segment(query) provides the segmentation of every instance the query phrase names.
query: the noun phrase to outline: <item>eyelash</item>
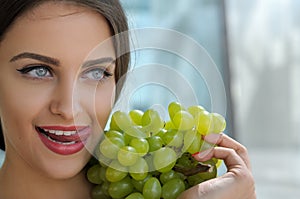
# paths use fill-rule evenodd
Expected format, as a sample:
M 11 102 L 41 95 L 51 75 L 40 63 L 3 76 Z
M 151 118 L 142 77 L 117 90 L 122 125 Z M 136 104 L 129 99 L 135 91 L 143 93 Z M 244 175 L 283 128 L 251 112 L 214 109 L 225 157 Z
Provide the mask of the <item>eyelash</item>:
M 52 70 L 49 66 L 43 65 L 28 65 L 30 66 L 26 66 L 20 69 L 17 69 L 17 71 L 31 79 L 38 80 L 40 80 L 44 78 L 49 78 L 49 76 L 45 76 L 37 77 L 39 76 L 32 77 L 32 76 L 27 73 L 29 73 L 35 70 L 40 69 L 45 69 L 48 74 L 49 72 L 50 77 L 54 76 L 52 74 Z
M 29 65 L 31 66 L 26 66 L 20 69 L 17 69 L 17 71 L 31 79 L 36 80 L 41 80 L 45 78 L 49 78 L 50 77 L 49 76 L 42 76 L 38 77 L 38 75 L 34 77 L 33 77 L 27 73 L 29 73 L 35 70 L 40 69 L 45 69 L 50 76 L 51 74 L 50 78 L 51 77 L 53 77 L 52 68 L 46 65 Z M 88 73 L 99 71 L 104 74 L 102 76 L 102 78 L 98 80 L 95 81 L 100 82 L 101 82 L 110 77 L 114 75 L 106 69 L 105 68 L 94 66 L 96 67 L 94 67 L 83 72 L 83 75 L 82 79 L 88 79 L 87 77 L 83 77 L 88 75 Z
M 88 75 L 88 73 L 96 72 L 98 71 L 99 73 L 99 70 L 102 74 L 102 78 L 98 80 L 96 80 L 94 81 L 101 82 L 114 75 L 105 68 L 95 66 L 95 67 L 92 68 L 85 71 L 84 71 L 83 75 L 84 74 L 81 78 L 84 80 L 89 79 L 86 77 L 84 77 Z

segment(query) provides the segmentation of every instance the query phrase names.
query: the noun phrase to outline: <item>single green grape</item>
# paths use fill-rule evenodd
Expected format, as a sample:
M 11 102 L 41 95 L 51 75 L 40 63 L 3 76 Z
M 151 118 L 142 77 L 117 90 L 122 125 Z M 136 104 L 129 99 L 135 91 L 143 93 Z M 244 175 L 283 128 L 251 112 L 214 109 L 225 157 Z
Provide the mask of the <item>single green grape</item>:
M 212 117 L 210 113 L 206 111 L 203 111 L 199 113 L 195 119 L 197 124 L 196 125 L 198 132 L 203 135 L 206 135 L 210 133 L 210 128 Z
M 183 110 L 179 110 L 181 111 L 176 112 L 174 116 L 171 119 L 175 128 L 176 128 L 181 131 L 184 131 L 192 129 L 195 125 L 195 121 L 193 116 L 188 112 Z
M 171 179 L 180 178 L 180 177 L 177 172 L 173 171 L 175 170 L 170 170 L 170 171 L 163 173 L 160 175 L 159 179 L 162 184 L 164 184 L 171 180 Z
M 127 168 L 122 165 L 116 160 L 115 160 L 108 166 L 110 167 L 107 167 L 105 175 L 106 179 L 110 182 L 116 182 L 121 180 L 127 176 L 128 175 Z
M 185 110 L 183 106 L 178 102 L 171 102 L 168 107 L 169 117 L 172 119 L 177 112 L 183 110 Z
M 148 165 L 145 159 L 141 157 L 139 158 L 138 159 L 135 164 L 129 167 L 129 172 L 132 178 L 136 180 L 142 180 L 147 177 L 147 176 L 149 169 Z
M 141 126 L 137 126 L 133 125 L 129 127 L 123 132 L 128 135 L 129 135 L 133 138 L 145 138 L 149 136 L 148 134 L 144 132 Z
M 106 137 L 105 139 L 101 141 L 99 148 L 100 148 L 100 152 L 106 157 L 112 159 L 118 158 L 117 157 L 117 155 L 121 147 L 125 146 L 125 144 L 124 140 L 123 140 L 118 137 L 112 137 L 108 139 Z
M 164 143 L 163 139 L 161 137 L 157 136 L 152 136 L 147 139 L 149 144 L 149 152 L 153 152 L 161 148 L 162 148 L 162 147 Z
M 200 151 L 200 149 L 202 142 L 201 135 L 195 130 L 190 130 L 186 132 L 185 133 L 183 140 L 184 144 L 183 145 L 182 151 L 185 152 L 190 152 L 188 153 L 193 154 Z
M 144 199 L 144 197 L 141 193 L 137 192 L 133 192 L 135 193 L 132 193 L 125 198 L 126 199 Z
M 162 147 L 162 148 L 154 152 L 153 157 L 153 164 L 155 169 L 161 172 L 167 172 L 171 170 L 175 164 L 176 162 L 177 156 L 176 152 L 172 149 L 168 147 Z
M 129 146 L 131 146 L 135 149 L 138 154 L 138 155 L 143 156 L 147 154 L 149 150 L 149 144 L 147 140 L 143 138 L 135 138 L 130 141 Z
M 87 173 L 87 177 L 90 182 L 94 184 L 100 184 L 104 181 L 100 178 L 100 172 L 101 168 L 100 164 L 95 164 L 97 165 L 94 165 L 88 169 Z
M 185 192 L 185 183 L 179 178 L 174 178 L 164 184 L 162 188 L 162 198 L 167 199 L 176 199 L 184 190 Z
M 161 185 L 158 179 L 154 177 L 150 177 L 145 183 L 143 189 L 143 195 L 145 199 L 160 199 L 161 195 L 161 191 L 162 191 Z
M 136 149 L 130 146 L 125 146 L 121 148 L 120 149 L 118 153 L 118 160 L 120 163 L 121 164 L 125 166 L 130 166 L 135 164 L 138 158 L 139 157 L 137 152 Z
M 151 133 L 153 135 L 157 134 L 164 126 L 164 122 L 160 116 L 158 112 L 152 109 L 148 109 L 148 110 L 144 112 L 142 119 L 142 126 L 143 131 L 147 133 Z
M 118 137 L 119 138 L 123 140 L 124 140 L 124 136 L 123 133 L 120 132 L 115 130 L 110 130 L 105 133 L 106 138 Z
M 172 129 L 168 130 L 163 134 L 161 136 L 162 139 L 164 144 L 169 144 L 171 142 L 178 131 L 175 129 Z
M 205 111 L 205 108 L 199 105 L 196 105 L 188 107 L 188 109 L 187 109 L 190 114 L 195 118 L 200 112 Z
M 166 122 L 165 123 L 164 129 L 168 130 L 171 129 L 175 129 L 175 127 L 171 120 L 170 120 Z
M 165 144 L 169 146 L 173 146 L 178 148 L 182 146 L 183 142 L 183 133 L 180 131 L 173 129 L 169 129 L 171 130 L 167 130 L 162 136 L 162 138 Z
M 213 125 L 212 132 L 215 133 L 219 133 L 224 131 L 226 127 L 226 123 L 225 118 L 221 115 L 217 113 L 211 113 L 212 117 L 212 127 Z
M 133 192 L 134 188 L 132 182 L 131 184 L 131 180 L 129 176 L 126 177 L 120 181 L 116 182 L 112 182 L 109 186 L 108 192 L 112 198 L 123 198 L 127 196 L 128 195 Z
M 121 129 L 116 122 L 114 114 L 113 114 L 110 121 L 110 130 L 113 130 L 121 132 L 122 130 Z
M 140 110 L 131 110 L 129 113 L 129 115 L 132 121 L 137 125 L 142 125 L 142 119 L 144 112 Z
M 125 131 L 133 125 L 133 123 L 131 119 L 128 114 L 124 113 L 126 112 L 119 111 L 117 111 L 113 113 L 112 118 L 113 126 L 110 125 L 112 130 L 116 130 L 121 129 L 118 131 L 122 130 L 120 131 Z

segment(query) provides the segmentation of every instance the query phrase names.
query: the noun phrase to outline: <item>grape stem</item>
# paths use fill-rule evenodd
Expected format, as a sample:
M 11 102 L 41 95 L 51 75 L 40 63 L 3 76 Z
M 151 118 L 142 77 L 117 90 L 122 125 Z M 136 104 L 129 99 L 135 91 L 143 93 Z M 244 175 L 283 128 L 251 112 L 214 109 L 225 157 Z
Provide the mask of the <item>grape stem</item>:
M 189 168 L 183 167 L 179 165 L 175 165 L 173 168 L 174 171 L 179 172 L 185 175 L 186 176 L 190 176 L 200 173 L 206 172 L 210 172 L 214 169 L 211 168 L 214 166 L 207 164 L 199 163 L 193 168 Z

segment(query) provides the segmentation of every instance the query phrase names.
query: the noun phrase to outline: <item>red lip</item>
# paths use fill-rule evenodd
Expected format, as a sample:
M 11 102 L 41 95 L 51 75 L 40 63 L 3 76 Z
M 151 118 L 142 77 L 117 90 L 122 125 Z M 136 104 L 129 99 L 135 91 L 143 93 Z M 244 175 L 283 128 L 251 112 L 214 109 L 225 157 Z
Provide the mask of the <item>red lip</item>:
M 36 127 L 36 129 L 40 138 L 43 143 L 47 148 L 55 153 L 63 155 L 70 155 L 78 152 L 84 148 L 84 144 L 90 135 L 91 133 L 91 128 L 88 126 L 38 126 L 40 127 Z M 57 135 L 46 132 L 50 130 L 63 131 L 76 131 L 76 133 L 72 135 Z

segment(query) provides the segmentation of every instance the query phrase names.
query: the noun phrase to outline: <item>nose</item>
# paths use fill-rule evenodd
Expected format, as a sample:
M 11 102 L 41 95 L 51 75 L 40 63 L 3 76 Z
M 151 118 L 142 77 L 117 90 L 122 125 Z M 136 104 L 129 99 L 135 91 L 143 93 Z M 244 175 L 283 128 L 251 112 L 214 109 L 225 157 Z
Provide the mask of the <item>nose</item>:
M 74 119 L 79 113 L 81 109 L 80 108 L 79 100 L 74 91 L 74 82 L 72 81 L 63 81 L 65 82 L 57 83 L 57 84 L 53 92 L 52 101 L 51 99 L 50 108 L 50 112 L 55 115 L 59 116 L 65 120 L 69 121 L 73 121 Z

